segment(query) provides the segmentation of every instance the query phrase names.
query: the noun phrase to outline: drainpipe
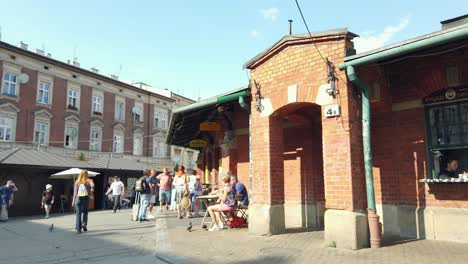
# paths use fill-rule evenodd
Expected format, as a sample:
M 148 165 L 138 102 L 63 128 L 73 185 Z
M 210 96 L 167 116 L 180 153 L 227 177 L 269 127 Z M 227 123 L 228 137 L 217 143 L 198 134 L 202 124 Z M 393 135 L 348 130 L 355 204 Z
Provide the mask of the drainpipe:
M 372 160 L 371 135 L 370 101 L 368 88 L 367 84 L 362 81 L 357 74 L 353 66 L 347 66 L 346 71 L 349 80 L 361 90 L 362 94 L 362 122 L 363 144 L 364 159 L 365 165 L 366 187 L 367 194 L 368 216 L 370 235 L 370 240 L 371 248 L 379 248 L 381 245 L 381 230 L 379 222 L 379 217 L 376 213 L 375 198 L 372 167 L 373 167 Z

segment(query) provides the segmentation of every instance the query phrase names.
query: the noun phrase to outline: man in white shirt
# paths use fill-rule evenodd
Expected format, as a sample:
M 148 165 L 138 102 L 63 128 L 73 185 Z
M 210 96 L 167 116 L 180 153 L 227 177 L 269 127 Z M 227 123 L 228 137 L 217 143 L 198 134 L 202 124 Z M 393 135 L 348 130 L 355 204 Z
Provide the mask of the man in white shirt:
M 114 176 L 114 180 L 111 185 L 106 194 L 110 194 L 108 193 L 112 192 L 113 199 L 114 203 L 113 209 L 115 214 L 118 206 L 119 212 L 121 208 L 120 199 L 123 195 L 125 191 L 125 187 L 123 183 L 124 182 L 121 182 L 119 177 L 118 176 Z

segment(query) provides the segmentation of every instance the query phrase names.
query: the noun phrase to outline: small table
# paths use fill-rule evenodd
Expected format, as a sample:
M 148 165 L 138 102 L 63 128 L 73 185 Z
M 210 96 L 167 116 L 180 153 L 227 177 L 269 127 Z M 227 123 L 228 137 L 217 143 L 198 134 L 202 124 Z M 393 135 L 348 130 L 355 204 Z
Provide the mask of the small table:
M 204 195 L 202 196 L 198 196 L 197 199 L 201 200 L 205 205 L 206 209 L 205 212 L 201 225 L 202 228 L 205 223 L 205 221 L 209 213 L 208 212 L 208 208 L 213 200 L 215 200 L 219 199 L 219 196 L 215 195 Z M 211 222 L 208 223 L 211 224 Z

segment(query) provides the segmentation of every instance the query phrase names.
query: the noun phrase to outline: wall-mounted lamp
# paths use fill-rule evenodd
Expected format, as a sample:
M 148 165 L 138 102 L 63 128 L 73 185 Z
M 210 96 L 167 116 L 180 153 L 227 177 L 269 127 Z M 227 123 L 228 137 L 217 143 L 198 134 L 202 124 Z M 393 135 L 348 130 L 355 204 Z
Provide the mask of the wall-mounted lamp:
M 327 57 L 326 61 L 327 67 L 327 74 L 328 82 L 330 85 L 330 89 L 329 87 L 326 91 L 331 97 L 332 95 L 334 98 L 338 91 L 336 89 L 336 83 L 335 83 L 337 79 L 335 75 L 335 72 L 333 62 L 329 61 Z
M 262 112 L 262 111 L 264 108 L 263 104 L 262 106 L 262 102 L 263 96 L 261 94 L 261 90 L 260 86 L 254 79 L 254 83 L 256 88 L 255 99 L 256 101 L 255 108 L 258 112 Z

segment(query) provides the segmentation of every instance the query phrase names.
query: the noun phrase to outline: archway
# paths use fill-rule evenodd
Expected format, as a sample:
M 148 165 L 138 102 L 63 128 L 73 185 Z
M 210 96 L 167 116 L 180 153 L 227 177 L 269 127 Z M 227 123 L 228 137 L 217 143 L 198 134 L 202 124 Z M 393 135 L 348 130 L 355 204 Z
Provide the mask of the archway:
M 270 157 L 272 176 L 271 186 L 272 196 L 278 197 L 284 204 L 284 223 L 286 229 L 305 228 L 323 228 L 324 188 L 322 140 L 321 107 L 310 103 L 295 103 L 284 106 L 273 113 L 270 117 L 270 148 L 277 150 Z

